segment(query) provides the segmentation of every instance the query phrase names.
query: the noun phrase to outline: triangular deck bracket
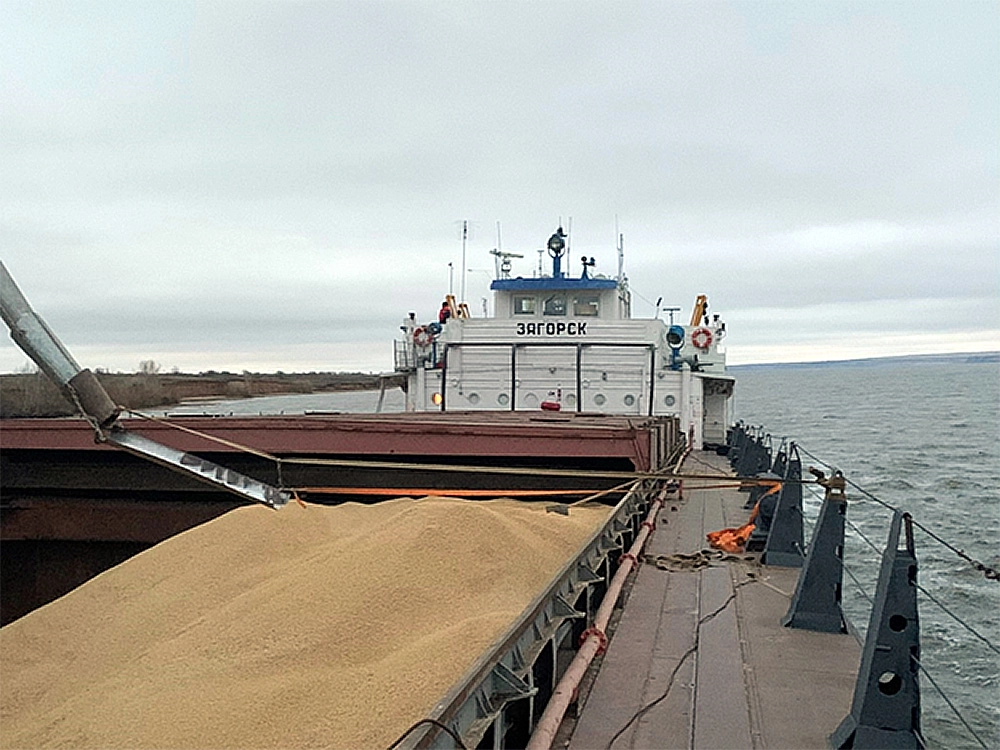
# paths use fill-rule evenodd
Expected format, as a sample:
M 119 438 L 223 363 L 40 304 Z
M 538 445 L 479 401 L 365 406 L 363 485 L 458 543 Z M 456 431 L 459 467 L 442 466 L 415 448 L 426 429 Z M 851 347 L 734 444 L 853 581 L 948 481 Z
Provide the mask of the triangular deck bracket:
M 797 568 L 802 567 L 805 553 L 803 547 L 802 475 L 801 462 L 797 446 L 793 441 L 788 451 L 781 475 L 783 480 L 761 561 L 767 565 Z
M 922 746 L 919 735 L 921 707 L 918 674 L 920 651 L 916 589 L 917 583 L 917 563 L 914 548 L 910 515 L 895 510 L 882 562 L 850 713 L 829 738 L 833 748 L 917 748 Z M 900 531 L 905 523 L 905 548 L 899 549 Z
M 831 633 L 847 633 L 846 621 L 841 608 L 843 567 L 844 533 L 847 502 L 844 492 L 846 481 L 838 470 L 829 479 L 820 471 L 809 467 L 811 471 L 826 488 L 826 494 L 789 609 L 781 621 L 784 626 Z

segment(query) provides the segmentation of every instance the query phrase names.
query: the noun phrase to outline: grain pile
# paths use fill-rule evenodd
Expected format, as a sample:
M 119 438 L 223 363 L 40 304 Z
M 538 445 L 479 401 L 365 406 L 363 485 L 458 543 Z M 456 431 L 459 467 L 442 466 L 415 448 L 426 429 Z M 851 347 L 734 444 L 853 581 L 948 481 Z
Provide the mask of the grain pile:
M 367 506 L 351 504 L 334 507 L 291 504 L 278 512 L 259 506 L 242 508 L 164 542 L 96 578 L 57 601 L 0 630 L 0 746 L 5 747 L 142 748 L 385 747 L 432 706 L 525 607 L 607 516 L 607 507 L 575 507 L 570 516 L 544 512 L 544 505 L 504 500 L 473 502 L 446 498 L 402 499 Z

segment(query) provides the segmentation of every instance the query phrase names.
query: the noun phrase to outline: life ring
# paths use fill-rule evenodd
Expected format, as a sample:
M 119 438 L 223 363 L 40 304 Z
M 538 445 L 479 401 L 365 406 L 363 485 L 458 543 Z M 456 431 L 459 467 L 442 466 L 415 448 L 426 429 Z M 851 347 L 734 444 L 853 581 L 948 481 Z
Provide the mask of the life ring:
M 713 341 L 713 336 L 711 331 L 705 327 L 701 327 L 692 332 L 691 337 L 692 344 L 698 349 L 707 350 L 711 345 Z
M 414 344 L 418 347 L 424 348 L 430 346 L 433 340 L 433 333 L 425 327 L 421 326 L 414 329 L 413 336 Z

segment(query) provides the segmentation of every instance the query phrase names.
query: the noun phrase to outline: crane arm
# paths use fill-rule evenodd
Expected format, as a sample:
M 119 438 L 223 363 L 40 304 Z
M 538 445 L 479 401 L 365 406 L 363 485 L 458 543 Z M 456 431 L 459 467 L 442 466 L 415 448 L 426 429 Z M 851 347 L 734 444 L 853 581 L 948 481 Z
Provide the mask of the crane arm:
M 707 309 L 708 300 L 706 295 L 698 295 L 696 299 L 691 318 L 690 326 L 694 327 L 700 325 L 702 319 Z

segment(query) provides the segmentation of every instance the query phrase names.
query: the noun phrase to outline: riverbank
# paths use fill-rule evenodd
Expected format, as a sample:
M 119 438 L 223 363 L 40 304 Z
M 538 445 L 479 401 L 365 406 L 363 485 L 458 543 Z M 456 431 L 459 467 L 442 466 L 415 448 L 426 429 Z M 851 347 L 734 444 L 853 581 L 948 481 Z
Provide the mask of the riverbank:
M 274 374 L 210 372 L 195 374 L 176 373 L 164 374 L 125 374 L 97 373 L 98 379 L 116 403 L 134 409 L 170 406 L 186 401 L 214 399 L 231 399 L 270 395 L 327 392 L 379 390 L 384 383 L 387 388 L 404 387 L 403 377 L 393 375 L 384 376 L 366 373 L 322 373 Z M 55 386 L 42 373 L 0 374 L 0 418 L 69 416 L 75 412 Z

